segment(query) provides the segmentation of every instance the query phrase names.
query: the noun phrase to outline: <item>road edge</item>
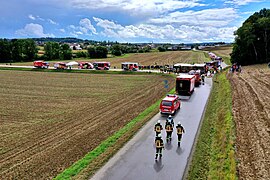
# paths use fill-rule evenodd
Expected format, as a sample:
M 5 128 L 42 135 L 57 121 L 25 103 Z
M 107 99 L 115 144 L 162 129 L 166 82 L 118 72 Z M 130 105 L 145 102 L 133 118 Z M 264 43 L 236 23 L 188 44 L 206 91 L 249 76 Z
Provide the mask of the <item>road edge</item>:
M 196 133 L 190 153 L 188 157 L 187 165 L 186 165 L 183 176 L 182 175 L 181 179 L 187 179 L 189 168 L 190 170 L 190 166 L 193 158 L 193 154 L 194 154 L 196 148 L 195 148 L 198 141 L 198 138 L 200 134 L 201 129 L 205 115 L 206 110 L 208 106 L 210 97 L 212 93 L 213 85 L 212 85 L 210 91 L 210 93 L 207 99 L 207 101 L 203 110 L 203 111 L 199 125 L 198 129 Z M 213 78 L 211 78 L 212 83 L 213 83 Z

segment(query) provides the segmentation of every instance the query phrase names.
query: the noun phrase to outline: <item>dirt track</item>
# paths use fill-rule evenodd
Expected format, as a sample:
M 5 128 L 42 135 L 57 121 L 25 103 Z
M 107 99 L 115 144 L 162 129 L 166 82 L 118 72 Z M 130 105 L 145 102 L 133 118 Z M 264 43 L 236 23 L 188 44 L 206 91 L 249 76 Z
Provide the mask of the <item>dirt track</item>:
M 236 124 L 236 147 L 238 163 L 239 179 L 269 179 L 270 175 L 270 70 L 265 63 L 265 65 L 260 65 L 243 67 L 243 72 L 239 74 L 234 74 L 230 75 L 233 91 L 233 112 Z
M 170 77 L 151 75 L 126 76 L 122 75 L 107 75 L 51 73 L 10 71 L 0 71 L 0 92 L 0 161 L 0 179 L 50 179 L 79 159 L 94 148 L 102 141 L 111 135 L 122 127 L 146 108 L 167 93 L 163 82 L 166 78 L 171 86 L 173 85 L 174 79 Z

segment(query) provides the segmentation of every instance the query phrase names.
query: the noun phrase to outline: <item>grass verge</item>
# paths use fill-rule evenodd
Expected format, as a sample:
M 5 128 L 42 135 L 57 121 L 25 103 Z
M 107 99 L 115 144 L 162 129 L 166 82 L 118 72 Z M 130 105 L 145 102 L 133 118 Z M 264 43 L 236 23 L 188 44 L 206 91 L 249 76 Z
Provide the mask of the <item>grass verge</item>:
M 106 163 L 108 159 L 114 155 L 129 139 L 131 139 L 134 134 L 152 117 L 157 113 L 159 105 L 162 100 L 158 100 L 158 101 L 149 107 L 132 120 L 126 125 L 121 129 L 115 133 L 110 137 L 104 141 L 97 147 L 84 156 L 84 157 L 65 170 L 54 178 L 55 180 L 70 179 L 86 179 L 90 176 L 104 164 Z M 176 89 L 172 89 L 169 93 L 173 93 Z
M 198 137 L 193 156 L 189 170 L 188 179 L 237 179 L 236 167 L 235 152 L 235 129 L 232 112 L 232 100 L 231 87 L 229 82 L 226 76 L 226 70 L 214 77 L 213 88 L 210 96 L 202 126 Z

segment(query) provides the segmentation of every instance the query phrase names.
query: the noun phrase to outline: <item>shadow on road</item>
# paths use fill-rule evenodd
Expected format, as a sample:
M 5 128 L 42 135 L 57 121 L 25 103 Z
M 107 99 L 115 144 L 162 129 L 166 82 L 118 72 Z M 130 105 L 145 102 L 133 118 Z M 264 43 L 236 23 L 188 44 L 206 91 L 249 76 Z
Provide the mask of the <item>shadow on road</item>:
M 166 143 L 165 146 L 166 151 L 167 150 L 171 150 L 173 146 L 172 145 L 170 141 Z
M 157 159 L 159 160 L 155 160 L 155 162 L 154 166 L 153 166 L 156 172 L 157 172 L 161 171 L 164 166 L 162 163 L 162 158 Z
M 183 151 L 181 147 L 177 147 L 176 152 L 179 156 L 180 155 L 184 152 Z

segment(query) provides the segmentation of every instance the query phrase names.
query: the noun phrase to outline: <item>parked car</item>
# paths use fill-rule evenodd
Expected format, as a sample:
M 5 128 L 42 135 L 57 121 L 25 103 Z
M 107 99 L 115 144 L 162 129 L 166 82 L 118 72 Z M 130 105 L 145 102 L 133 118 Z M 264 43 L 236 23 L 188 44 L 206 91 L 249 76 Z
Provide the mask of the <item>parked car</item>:
M 169 94 L 161 101 L 160 106 L 160 113 L 163 114 L 169 114 L 173 115 L 177 112 L 176 111 L 180 109 L 181 103 L 179 97 L 180 96 Z

